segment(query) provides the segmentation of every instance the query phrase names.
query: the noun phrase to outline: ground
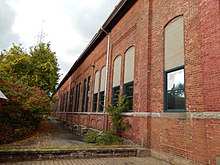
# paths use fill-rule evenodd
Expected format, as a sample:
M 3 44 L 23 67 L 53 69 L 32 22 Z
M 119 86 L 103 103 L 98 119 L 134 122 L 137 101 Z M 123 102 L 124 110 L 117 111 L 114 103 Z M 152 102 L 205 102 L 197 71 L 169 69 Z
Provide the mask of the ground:
M 15 142 L 8 144 L 0 145 L 0 147 L 17 148 L 39 147 L 68 146 L 89 146 L 94 145 L 96 144 L 90 143 L 86 143 L 80 140 L 79 136 L 76 135 L 72 130 L 65 127 L 63 123 L 60 121 L 55 119 L 55 118 L 50 117 L 46 119 L 45 119 L 40 126 L 39 130 L 32 136 L 23 140 Z M 124 157 L 120 158 L 103 158 L 81 159 L 58 159 L 54 160 L 32 161 L 26 161 L 9 163 L 5 163 L 3 164 L 12 165 L 98 165 L 96 164 L 103 165 L 169 165 L 169 163 L 164 162 L 151 157 L 144 157 L 140 158 L 136 157 L 130 157 L 122 158 Z

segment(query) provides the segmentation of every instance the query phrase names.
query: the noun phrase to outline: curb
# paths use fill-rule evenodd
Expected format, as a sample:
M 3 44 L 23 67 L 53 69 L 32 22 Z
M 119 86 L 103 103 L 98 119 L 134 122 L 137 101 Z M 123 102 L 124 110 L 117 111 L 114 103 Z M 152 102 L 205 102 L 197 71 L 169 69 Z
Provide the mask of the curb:
M 88 158 L 113 157 L 144 157 L 148 156 L 148 152 L 146 149 L 134 148 L 118 148 L 110 149 L 103 148 L 101 149 L 80 149 L 76 150 L 72 149 L 59 150 L 55 149 L 49 150 L 10 150 L 4 151 L 6 150 L 0 150 L 0 156 L 1 154 L 0 161 L 1 163 L 10 162 L 24 161 L 34 160 L 38 160 L 65 159 L 70 158 L 75 159 L 79 159 L 84 158 L 84 159 Z

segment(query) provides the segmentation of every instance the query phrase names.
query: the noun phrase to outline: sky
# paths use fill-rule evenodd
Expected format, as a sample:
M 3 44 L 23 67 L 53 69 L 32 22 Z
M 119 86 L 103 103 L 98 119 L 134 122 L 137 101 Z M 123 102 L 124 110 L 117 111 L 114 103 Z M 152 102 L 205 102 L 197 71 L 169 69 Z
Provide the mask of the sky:
M 12 46 L 12 43 L 18 44 L 22 44 L 22 46 L 28 50 L 30 46 L 36 45 L 40 38 L 41 31 L 43 31 L 42 41 L 46 42 L 50 42 L 52 51 L 56 52 L 61 74 L 60 81 L 67 73 L 76 60 L 87 46 L 94 35 L 99 30 L 120 0 L 0 0 L 0 51 L 7 50 Z

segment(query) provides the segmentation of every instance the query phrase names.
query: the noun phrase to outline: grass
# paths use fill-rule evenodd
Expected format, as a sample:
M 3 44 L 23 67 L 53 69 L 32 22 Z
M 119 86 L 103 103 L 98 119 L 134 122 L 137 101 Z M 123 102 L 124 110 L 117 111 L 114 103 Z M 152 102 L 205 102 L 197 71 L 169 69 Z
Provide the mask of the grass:
M 0 147 L 0 150 L 8 151 L 11 150 L 22 150 L 20 151 L 25 150 L 75 150 L 92 149 L 107 149 L 124 148 L 132 148 L 135 146 L 123 145 L 114 145 L 110 146 L 49 146 L 41 147 L 43 146 L 39 147 L 26 147 L 28 146 L 24 147 Z

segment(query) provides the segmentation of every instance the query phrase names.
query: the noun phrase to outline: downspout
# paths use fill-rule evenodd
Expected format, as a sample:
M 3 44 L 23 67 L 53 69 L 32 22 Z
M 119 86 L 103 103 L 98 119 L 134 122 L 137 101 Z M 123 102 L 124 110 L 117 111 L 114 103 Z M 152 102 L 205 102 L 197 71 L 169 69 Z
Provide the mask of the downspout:
M 104 97 L 104 101 L 103 116 L 103 127 L 102 125 L 103 129 L 101 130 L 105 131 L 106 129 L 105 124 L 106 120 L 105 115 L 106 108 L 106 104 L 107 88 L 108 72 L 109 55 L 110 51 L 110 33 L 106 32 L 102 26 L 101 29 L 107 36 L 107 47 L 106 62 L 106 70 L 105 85 Z

